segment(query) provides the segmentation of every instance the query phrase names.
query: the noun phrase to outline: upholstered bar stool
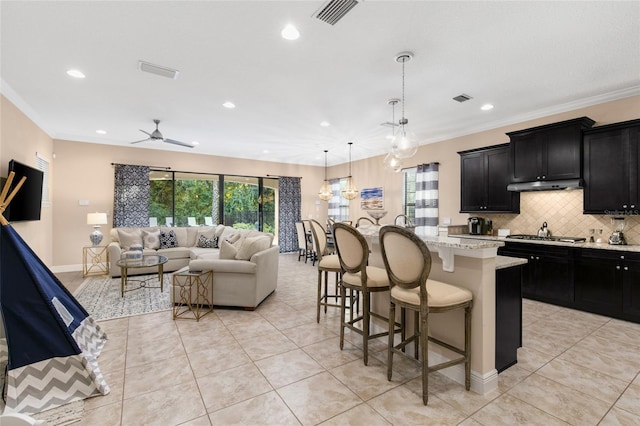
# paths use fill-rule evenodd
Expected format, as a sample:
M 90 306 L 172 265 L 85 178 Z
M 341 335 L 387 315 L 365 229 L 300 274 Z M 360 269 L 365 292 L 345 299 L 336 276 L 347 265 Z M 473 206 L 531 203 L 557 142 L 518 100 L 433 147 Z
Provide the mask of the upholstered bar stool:
M 370 295 L 374 292 L 383 292 L 389 290 L 389 281 L 385 270 L 377 267 L 367 266 L 369 254 L 368 244 L 364 236 L 352 226 L 341 223 L 336 223 L 333 228 L 334 238 L 342 272 L 341 285 L 341 313 L 340 348 L 343 349 L 344 343 L 344 331 L 346 327 L 363 336 L 363 351 L 364 365 L 368 364 L 368 341 L 395 332 L 393 327 L 388 331 L 370 335 L 371 317 L 376 317 L 387 322 L 387 318 L 370 311 Z M 362 293 L 363 306 L 361 315 L 355 318 L 351 317 L 349 321 L 346 320 L 346 308 L 347 290 L 357 294 Z M 356 323 L 362 321 L 362 329 L 356 327 Z M 353 303 L 353 295 L 349 298 Z M 392 318 L 391 324 L 395 323 Z
M 339 307 L 337 290 L 341 269 L 339 260 L 336 254 L 331 255 L 327 254 L 327 237 L 323 226 L 313 218 L 310 222 L 318 263 L 318 277 L 317 300 L 317 321 L 319 324 L 321 307 L 324 307 L 325 314 L 328 307 Z M 330 294 L 328 291 L 328 276 L 329 272 L 335 273 L 336 277 L 334 293 Z M 330 302 L 330 298 L 334 299 L 333 303 Z M 322 280 L 324 274 L 324 282 Z
M 421 351 L 423 404 L 428 405 L 428 373 L 458 364 L 465 364 L 465 389 L 470 390 L 470 355 L 472 294 L 469 290 L 437 281 L 428 279 L 431 267 L 431 255 L 424 241 L 406 228 L 398 226 L 385 226 L 380 229 L 380 242 L 383 259 L 390 284 L 389 332 L 388 363 L 388 380 L 392 379 L 393 353 L 403 354 L 406 345 L 413 342 L 415 346 L 415 358 L 418 359 L 418 345 Z M 446 312 L 463 308 L 465 313 L 464 348 L 460 349 L 441 340 L 429 336 L 429 314 Z M 407 308 L 414 312 L 415 328 L 413 335 L 405 339 L 403 334 L 400 344 L 394 345 L 393 331 L 396 305 L 400 306 L 402 318 Z M 428 366 L 428 345 L 429 341 L 448 349 L 462 356 L 433 366 Z

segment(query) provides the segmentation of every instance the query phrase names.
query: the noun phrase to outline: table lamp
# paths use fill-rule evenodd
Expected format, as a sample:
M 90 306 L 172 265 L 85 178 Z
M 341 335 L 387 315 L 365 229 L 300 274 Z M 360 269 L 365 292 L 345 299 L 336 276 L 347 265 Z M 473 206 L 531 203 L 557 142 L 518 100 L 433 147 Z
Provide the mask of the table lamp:
M 107 224 L 107 213 L 97 213 L 87 213 L 87 224 L 93 226 L 94 230 L 90 235 L 90 239 L 93 245 L 94 246 L 98 246 L 103 239 L 103 235 L 100 230 L 100 225 Z

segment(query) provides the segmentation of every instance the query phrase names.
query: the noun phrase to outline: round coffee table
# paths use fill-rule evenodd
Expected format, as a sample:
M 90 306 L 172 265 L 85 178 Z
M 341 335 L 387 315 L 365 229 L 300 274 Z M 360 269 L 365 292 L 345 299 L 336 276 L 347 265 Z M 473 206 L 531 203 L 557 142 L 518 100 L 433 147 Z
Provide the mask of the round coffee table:
M 168 262 L 168 258 L 166 256 L 156 255 L 145 255 L 140 259 L 120 259 L 115 264 L 121 268 L 121 297 L 124 297 L 124 292 L 143 288 L 160 288 L 161 292 L 163 291 L 163 265 Z M 142 279 L 142 278 L 133 279 L 128 277 L 129 269 L 137 269 L 142 268 L 153 267 L 158 266 L 158 281 L 160 282 L 160 286 L 151 286 L 147 285 L 151 278 Z M 139 283 L 138 287 L 125 290 L 126 285 L 134 282 Z

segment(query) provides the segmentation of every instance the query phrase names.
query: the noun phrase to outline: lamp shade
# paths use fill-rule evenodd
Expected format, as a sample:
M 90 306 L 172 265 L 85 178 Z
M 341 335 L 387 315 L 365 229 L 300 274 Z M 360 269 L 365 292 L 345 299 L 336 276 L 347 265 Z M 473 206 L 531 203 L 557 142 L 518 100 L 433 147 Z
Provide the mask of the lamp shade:
M 107 214 L 105 213 L 101 213 L 95 212 L 97 213 L 88 213 L 87 216 L 87 224 L 90 225 L 102 225 L 107 224 Z

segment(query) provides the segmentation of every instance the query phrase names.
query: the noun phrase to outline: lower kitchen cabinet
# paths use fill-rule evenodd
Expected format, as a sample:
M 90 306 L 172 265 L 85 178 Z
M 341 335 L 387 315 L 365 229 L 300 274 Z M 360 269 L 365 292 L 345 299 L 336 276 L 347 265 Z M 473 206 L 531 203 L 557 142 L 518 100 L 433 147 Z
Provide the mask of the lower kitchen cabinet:
M 528 264 L 524 266 L 522 296 L 532 299 L 564 306 L 572 306 L 574 298 L 573 274 L 574 270 L 573 249 L 569 247 L 507 242 L 505 246 L 499 249 L 500 255 L 524 258 L 528 260 Z
M 496 270 L 496 316 L 495 321 L 496 325 L 495 338 L 495 367 L 499 373 L 517 363 L 517 349 L 522 346 L 522 280 L 524 265 L 520 265 Z
M 640 321 L 640 254 L 624 252 L 587 249 L 582 249 L 576 261 L 575 288 L 575 302 L 577 308 L 595 313 L 636 322 Z

